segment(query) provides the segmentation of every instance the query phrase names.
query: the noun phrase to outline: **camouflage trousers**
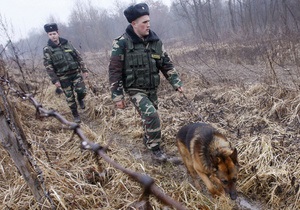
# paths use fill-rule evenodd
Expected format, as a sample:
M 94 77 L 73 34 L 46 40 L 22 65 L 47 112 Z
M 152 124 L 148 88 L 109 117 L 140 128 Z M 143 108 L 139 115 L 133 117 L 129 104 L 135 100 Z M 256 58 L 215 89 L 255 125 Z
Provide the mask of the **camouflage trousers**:
M 148 149 L 152 149 L 155 147 L 159 146 L 161 142 L 161 127 L 160 120 L 159 116 L 157 112 L 158 105 L 158 101 L 156 91 L 149 91 L 145 92 L 135 91 L 129 91 L 128 94 L 129 92 L 130 99 L 141 116 L 144 130 L 144 143 Z
M 66 99 L 67 103 L 71 110 L 77 110 L 77 106 L 75 93 L 76 91 L 77 96 L 77 100 L 83 100 L 86 95 L 86 89 L 85 84 L 82 77 L 81 73 L 76 73 L 74 74 L 66 76 L 68 77 L 64 76 L 63 78 L 60 78 L 60 83 L 66 97 Z

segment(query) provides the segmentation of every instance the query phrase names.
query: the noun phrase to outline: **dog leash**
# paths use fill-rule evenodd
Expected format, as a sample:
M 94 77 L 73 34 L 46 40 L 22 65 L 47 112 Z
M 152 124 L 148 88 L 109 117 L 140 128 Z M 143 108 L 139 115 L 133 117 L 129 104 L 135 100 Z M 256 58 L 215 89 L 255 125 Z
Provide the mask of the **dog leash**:
M 181 92 L 183 96 L 183 97 L 187 102 L 189 106 L 192 110 L 190 111 L 193 113 L 197 113 L 197 111 L 195 107 L 183 92 Z M 197 121 L 198 119 L 202 122 L 205 122 L 201 114 L 198 114 L 198 118 Z

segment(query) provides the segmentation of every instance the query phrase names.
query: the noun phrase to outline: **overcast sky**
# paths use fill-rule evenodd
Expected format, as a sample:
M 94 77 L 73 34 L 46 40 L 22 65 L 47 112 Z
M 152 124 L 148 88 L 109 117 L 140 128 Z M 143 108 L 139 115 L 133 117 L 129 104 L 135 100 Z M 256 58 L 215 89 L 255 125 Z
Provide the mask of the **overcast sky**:
M 15 41 L 21 38 L 26 38 L 31 31 L 38 30 L 43 30 L 43 25 L 48 21 L 50 16 L 54 16 L 60 22 L 67 23 L 70 14 L 73 8 L 77 1 L 84 2 L 91 2 L 92 5 L 105 9 L 114 9 L 114 5 L 116 1 L 130 5 L 135 0 L 0 0 L 0 13 L 2 20 L 6 20 L 7 23 L 12 25 L 14 31 L 12 37 L 14 41 Z M 1 36 L 1 30 L 0 32 L 0 44 L 4 42 L 5 37 Z M 165 4 L 169 5 L 170 0 L 162 0 Z M 135 2 L 143 2 L 138 0 Z

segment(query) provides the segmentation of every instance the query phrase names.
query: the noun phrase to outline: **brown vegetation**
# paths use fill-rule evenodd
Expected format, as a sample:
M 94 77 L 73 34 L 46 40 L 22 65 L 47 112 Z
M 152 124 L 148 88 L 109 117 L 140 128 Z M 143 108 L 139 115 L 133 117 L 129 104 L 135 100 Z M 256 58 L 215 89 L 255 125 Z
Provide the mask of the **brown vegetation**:
M 126 168 L 151 176 L 166 194 L 190 209 L 297 209 L 300 205 L 300 144 L 300 100 L 299 91 L 300 83 L 298 29 L 300 3 L 296 0 L 273 1 L 269 0 L 190 1 L 174 0 L 170 10 L 160 3 L 150 0 L 153 28 L 167 44 L 166 48 L 172 47 L 169 52 L 184 82 L 184 95 L 174 92 L 163 78 L 159 92 L 159 111 L 162 121 L 164 148 L 168 155 L 175 158 L 179 157 L 175 142 L 175 134 L 181 126 L 187 123 L 203 120 L 223 130 L 228 137 L 238 149 L 241 168 L 238 183 L 239 199 L 235 202 L 226 197 L 213 199 L 205 189 L 198 191 L 193 187 L 183 165 L 170 162 L 159 164 L 152 162 L 149 154 L 142 142 L 142 130 L 140 118 L 130 102 L 125 110 L 116 110 L 110 98 L 107 74 L 109 51 L 112 39 L 123 33 L 127 23 L 122 14 L 126 5 L 120 5 L 118 13 L 112 15 L 91 5 L 77 5 L 70 18 L 69 27 L 61 25 L 60 30 L 82 51 L 89 51 L 84 54 L 91 72 L 87 84 L 89 88 L 87 99 L 87 110 L 81 111 L 82 119 L 81 128 L 88 139 L 103 146 L 109 145 L 107 155 Z M 29 145 L 31 154 L 42 173 L 44 187 L 53 202 L 53 206 L 46 204 L 42 209 L 49 209 L 54 206 L 58 209 L 134 209 L 142 194 L 142 189 L 140 185 L 102 159 L 98 160 L 92 152 L 84 150 L 80 147 L 81 140 L 69 130 L 54 118 L 36 119 L 34 106 L 29 101 L 16 97 L 10 90 L 8 96 L 17 113 Z M 47 109 L 54 109 L 71 121 L 71 114 L 63 96 L 55 95 L 54 88 L 50 83 L 37 52 L 41 52 L 47 37 L 40 39 L 41 34 L 34 34 L 27 40 L 22 40 L 17 47 L 13 46 L 6 28 L 0 25 L 9 41 L 0 56 L 0 75 L 10 80 L 13 87 L 21 91 L 33 93 L 35 98 Z M 0 209 L 40 209 L 24 179 L 16 168 L 12 159 L 4 148 L 0 146 Z M 150 202 L 154 209 L 169 209 L 151 195 Z M 30 53 L 22 55 L 21 46 Z M 109 27 L 114 24 L 121 27 Z
M 88 139 L 104 146 L 110 143 L 107 155 L 126 168 L 151 176 L 164 192 L 190 209 L 199 209 L 205 206 L 211 209 L 253 209 L 257 208 L 294 209 L 300 204 L 299 177 L 299 109 L 300 100 L 298 91 L 288 86 L 267 84 L 256 80 L 257 73 L 242 79 L 239 75 L 247 75 L 247 69 L 233 63 L 223 66 L 213 59 L 206 62 L 206 66 L 194 57 L 194 62 L 184 62 L 196 55 L 192 50 L 184 57 L 180 52 L 172 53 L 185 84 L 185 95 L 174 92 L 164 79 L 159 92 L 160 99 L 159 110 L 162 121 L 164 148 L 170 156 L 179 157 L 175 143 L 175 134 L 181 126 L 189 122 L 195 122 L 201 119 L 223 130 L 238 149 L 241 168 L 238 184 L 239 198 L 236 203 L 227 198 L 213 199 L 205 189 L 198 191 L 193 187 L 183 165 L 170 163 L 160 164 L 152 162 L 148 152 L 142 142 L 142 131 L 140 119 L 133 106 L 128 101 L 128 107 L 124 110 L 115 110 L 109 92 L 105 62 L 108 58 L 98 55 L 89 55 L 87 59 L 90 67 L 94 67 L 88 82 L 89 92 L 87 99 L 87 109 L 81 112 L 83 120 L 81 127 Z M 54 205 L 59 209 L 133 209 L 132 205 L 139 200 L 142 190 L 140 185 L 102 160 L 98 162 L 93 154 L 80 148 L 80 139 L 76 136 L 71 139 L 72 131 L 64 130 L 62 125 L 54 118 L 36 119 L 34 106 L 28 101 L 14 97 L 10 97 L 17 110 L 26 137 L 31 146 L 30 150 L 43 173 L 45 187 L 49 192 Z M 39 208 L 25 182 L 16 169 L 11 159 L 3 148 L 1 148 L 0 196 L 2 209 L 35 209 Z M 68 119 L 73 119 L 63 97 L 55 95 L 53 86 L 44 84 L 43 89 L 38 88 L 35 97 L 45 108 L 57 110 Z M 156 209 L 163 209 L 164 205 L 158 200 L 150 196 L 151 205 Z M 103 63 L 96 68 L 100 59 Z M 228 67 L 232 72 L 224 72 Z M 191 66 L 198 68 L 191 71 Z M 260 81 L 265 81 L 261 74 Z M 278 81 L 282 81 L 277 73 Z M 259 72 L 265 72 L 262 68 Z

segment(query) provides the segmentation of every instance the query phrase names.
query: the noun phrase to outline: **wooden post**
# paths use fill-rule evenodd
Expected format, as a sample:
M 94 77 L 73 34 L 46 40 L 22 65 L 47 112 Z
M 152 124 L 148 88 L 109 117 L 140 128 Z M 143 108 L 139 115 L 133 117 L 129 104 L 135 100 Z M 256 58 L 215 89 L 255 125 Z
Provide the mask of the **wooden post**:
M 6 97 L 3 93 L 2 87 L 0 85 L 0 140 L 1 144 L 4 148 L 9 154 L 18 170 L 23 177 L 31 191 L 35 199 L 40 205 L 44 205 L 47 201 L 45 194 L 43 190 L 42 185 L 39 179 L 38 180 L 38 175 L 34 169 L 28 157 L 24 153 L 24 148 L 21 148 L 20 144 L 18 141 L 16 134 L 12 131 L 10 126 L 6 118 L 7 114 L 9 114 L 9 117 L 12 118 L 14 117 L 11 113 L 14 113 L 14 108 L 10 106 L 7 102 Z M 16 122 L 18 119 L 11 119 L 10 123 Z M 5 106 L 7 109 L 7 105 L 10 113 L 7 113 L 4 108 Z M 26 137 L 20 134 L 20 138 L 24 138 Z M 22 132 L 22 128 L 17 128 Z M 26 142 L 26 139 L 23 139 L 23 142 Z

